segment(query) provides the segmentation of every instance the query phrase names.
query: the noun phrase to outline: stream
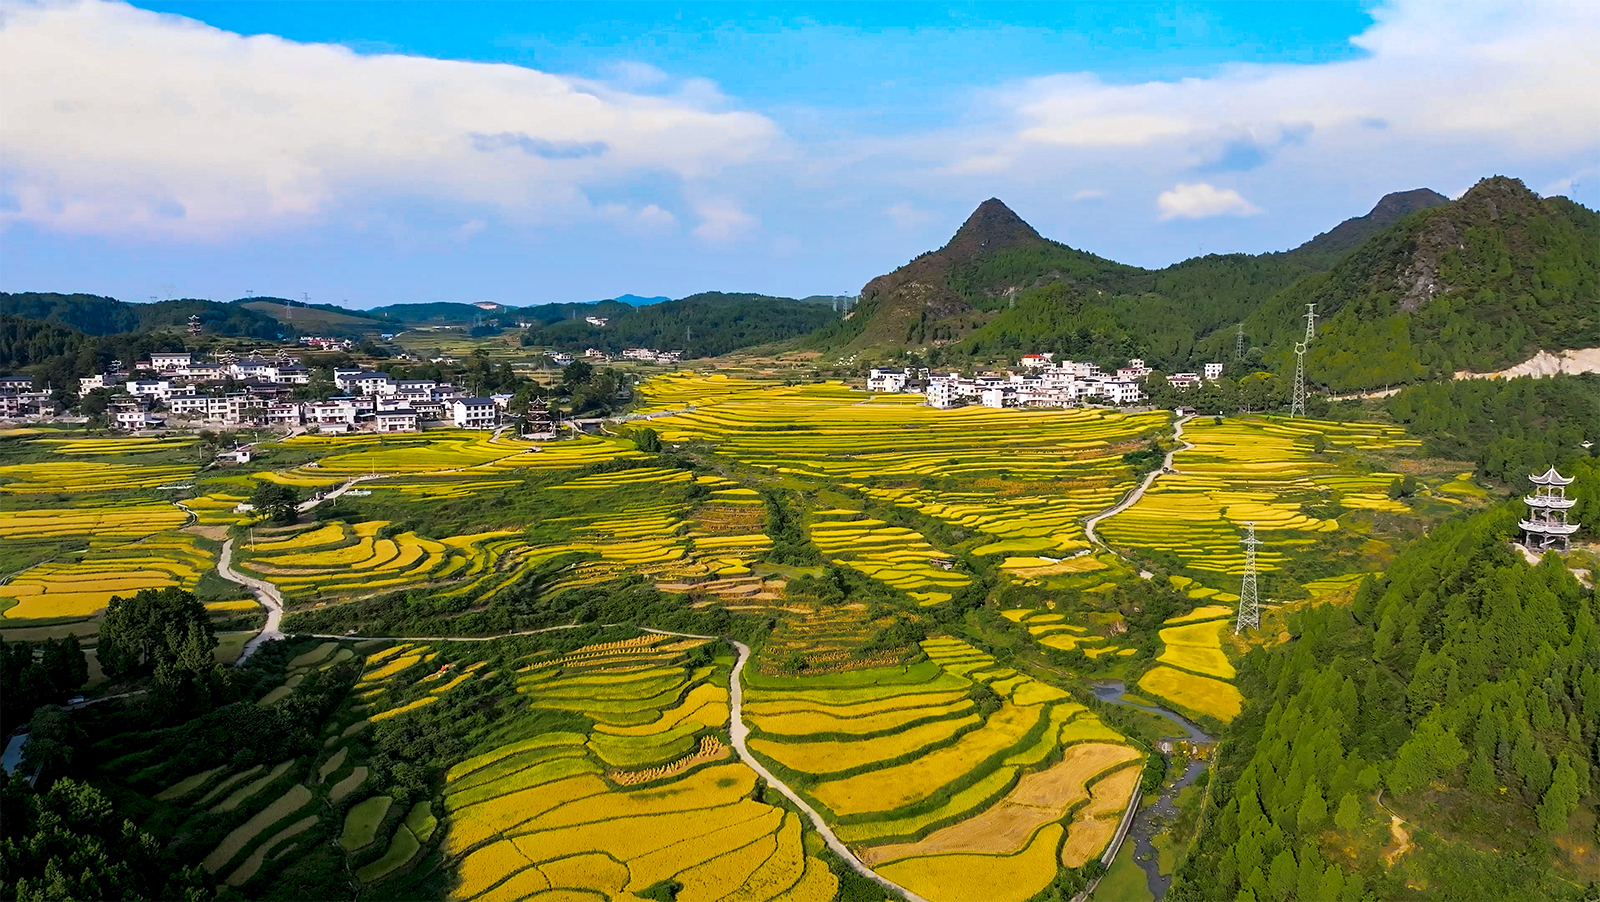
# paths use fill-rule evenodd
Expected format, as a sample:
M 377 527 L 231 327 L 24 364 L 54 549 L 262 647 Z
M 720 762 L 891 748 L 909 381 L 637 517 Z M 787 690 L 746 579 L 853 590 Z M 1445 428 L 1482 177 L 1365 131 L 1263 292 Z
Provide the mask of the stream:
M 1157 900 L 1163 898 L 1171 883 L 1171 875 L 1162 875 L 1159 870 L 1159 854 L 1152 841 L 1157 833 L 1175 820 L 1179 814 L 1174 799 L 1184 788 L 1190 786 L 1209 765 L 1209 761 L 1201 758 L 1189 759 L 1184 772 L 1177 780 L 1164 782 L 1156 801 L 1136 812 L 1125 841 L 1133 841 L 1133 859 L 1145 874 L 1147 886 Z M 1212 745 L 1217 741 L 1183 716 L 1165 708 L 1133 702 L 1125 698 L 1125 685 L 1120 680 L 1092 684 L 1091 688 L 1097 698 L 1106 702 L 1133 707 L 1164 718 L 1172 722 L 1182 730 L 1187 741 L 1197 745 Z

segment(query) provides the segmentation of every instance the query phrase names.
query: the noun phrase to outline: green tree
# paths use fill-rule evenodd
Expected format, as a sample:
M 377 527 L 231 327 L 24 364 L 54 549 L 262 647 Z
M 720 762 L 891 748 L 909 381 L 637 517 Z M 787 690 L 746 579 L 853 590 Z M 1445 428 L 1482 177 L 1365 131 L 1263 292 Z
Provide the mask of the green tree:
M 298 495 L 292 487 L 268 481 L 259 481 L 250 495 L 250 503 L 258 516 L 273 524 L 282 525 L 294 523 L 297 518 Z
M 1307 786 L 1296 816 L 1297 825 L 1302 833 L 1311 833 L 1319 829 L 1326 819 L 1328 811 L 1327 804 L 1318 781 L 1314 777 Z
M 1361 814 L 1361 804 L 1353 793 L 1347 793 L 1342 797 L 1334 818 L 1335 824 L 1343 831 L 1347 833 L 1354 832 L 1360 822 Z
M 34 793 L 20 776 L 13 776 L 0 793 L 0 898 L 42 902 L 46 900 L 145 899 L 197 900 L 212 897 L 203 873 L 198 866 L 183 867 L 165 858 L 157 840 L 117 814 L 110 800 L 88 784 L 69 779 L 56 780 L 45 793 Z
M 1536 810 L 1539 826 L 1548 833 L 1562 833 L 1567 830 L 1569 818 L 1577 810 L 1579 802 L 1578 781 L 1577 775 L 1566 756 L 1562 756 L 1555 768 L 1550 786 Z
M 1292 896 L 1299 878 L 1299 868 L 1294 855 L 1288 848 L 1284 848 L 1273 859 L 1269 869 L 1267 887 L 1271 899 L 1284 902 Z
M 217 643 L 204 607 L 193 594 L 175 587 L 160 590 L 143 589 L 130 598 L 114 596 L 110 601 L 99 628 L 98 655 L 104 673 L 115 679 L 151 674 L 163 666 L 195 672 L 197 667 L 207 672 L 216 665 L 209 655 Z M 202 664 L 200 650 L 204 650 L 207 663 Z
M 639 427 L 633 430 L 633 438 L 638 451 L 648 454 L 659 453 L 662 449 L 662 444 L 659 433 L 652 427 Z

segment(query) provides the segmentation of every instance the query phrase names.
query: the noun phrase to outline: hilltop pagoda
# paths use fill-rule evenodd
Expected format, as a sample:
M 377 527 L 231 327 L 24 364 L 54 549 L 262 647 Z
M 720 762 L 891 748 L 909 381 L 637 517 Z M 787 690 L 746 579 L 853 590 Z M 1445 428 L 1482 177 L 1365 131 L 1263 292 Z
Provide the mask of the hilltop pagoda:
M 1529 516 L 1518 524 L 1524 532 L 1524 545 L 1531 550 L 1540 552 L 1553 549 L 1563 552 L 1570 550 L 1570 537 L 1579 529 L 1579 524 L 1567 522 L 1567 511 L 1576 504 L 1576 499 L 1565 498 L 1565 487 L 1575 481 L 1558 473 L 1552 465 L 1544 474 L 1529 476 L 1536 490 L 1524 499 L 1529 508 Z

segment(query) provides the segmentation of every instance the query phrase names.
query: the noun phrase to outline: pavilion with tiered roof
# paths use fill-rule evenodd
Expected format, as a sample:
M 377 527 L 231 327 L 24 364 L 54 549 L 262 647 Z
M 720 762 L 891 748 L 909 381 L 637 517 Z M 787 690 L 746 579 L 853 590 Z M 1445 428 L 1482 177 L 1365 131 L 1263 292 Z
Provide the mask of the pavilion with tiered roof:
M 1570 550 L 1570 538 L 1578 529 L 1580 524 L 1567 522 L 1567 513 L 1576 503 L 1576 499 L 1565 498 L 1565 487 L 1575 481 L 1558 473 L 1552 465 L 1544 474 L 1529 476 L 1535 488 L 1533 494 L 1524 499 L 1529 508 L 1528 518 L 1519 522 L 1524 534 L 1524 544 L 1531 550 L 1540 552 L 1553 549 L 1563 552 Z

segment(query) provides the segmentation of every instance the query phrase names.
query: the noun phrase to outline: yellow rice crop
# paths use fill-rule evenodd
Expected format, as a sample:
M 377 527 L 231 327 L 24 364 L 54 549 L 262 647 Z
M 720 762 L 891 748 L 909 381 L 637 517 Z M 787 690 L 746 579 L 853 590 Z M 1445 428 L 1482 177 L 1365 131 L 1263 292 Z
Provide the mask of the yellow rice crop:
M 1148 672 L 1137 684 L 1144 690 L 1168 700 L 1179 706 L 1227 722 L 1237 716 L 1242 705 L 1242 697 L 1238 690 L 1230 683 L 1186 673 L 1169 667 L 1157 667 Z
M 879 870 L 883 876 L 926 898 L 959 902 L 1023 902 L 1044 890 L 1056 876 L 1057 850 L 1064 832 L 1059 824 L 1051 824 L 1040 829 L 1022 852 L 1009 856 L 970 854 L 949 854 L 906 859 L 883 866 Z

